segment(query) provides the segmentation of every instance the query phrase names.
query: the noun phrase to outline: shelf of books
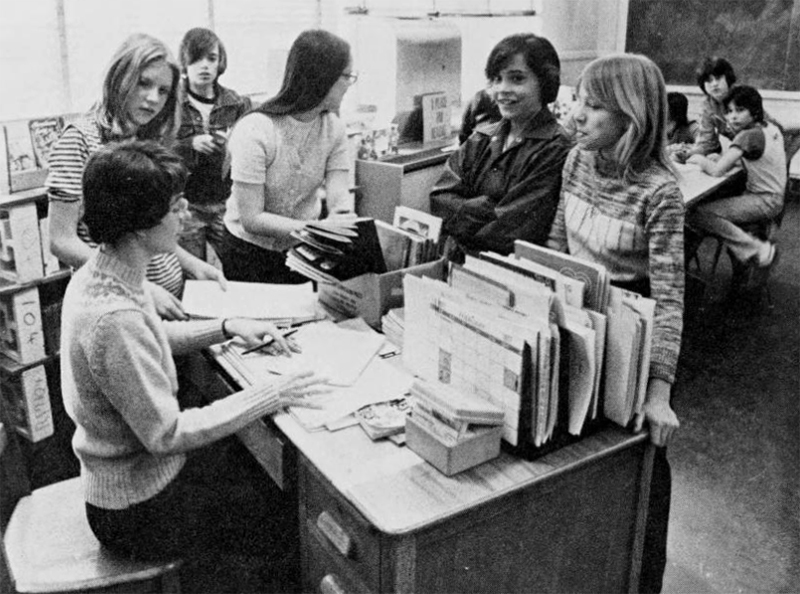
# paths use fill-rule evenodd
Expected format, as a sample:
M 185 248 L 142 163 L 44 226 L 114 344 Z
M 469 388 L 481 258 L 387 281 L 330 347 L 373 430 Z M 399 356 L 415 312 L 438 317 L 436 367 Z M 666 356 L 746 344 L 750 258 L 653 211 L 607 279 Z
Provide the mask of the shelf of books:
M 32 443 L 39 442 L 54 434 L 54 424 L 50 397 L 58 387 L 50 369 L 58 361 L 61 308 L 61 299 L 71 273 L 49 252 L 49 230 L 45 184 L 50 148 L 61 133 L 68 118 L 59 116 L 7 122 L 1 124 L 0 169 L 0 404 L 3 419 Z

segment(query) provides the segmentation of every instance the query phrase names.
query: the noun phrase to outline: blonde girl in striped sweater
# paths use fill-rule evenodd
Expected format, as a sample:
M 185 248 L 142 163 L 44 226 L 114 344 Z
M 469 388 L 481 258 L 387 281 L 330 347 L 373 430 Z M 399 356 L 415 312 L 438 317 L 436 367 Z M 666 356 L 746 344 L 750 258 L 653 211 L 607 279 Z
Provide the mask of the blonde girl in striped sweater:
M 670 402 L 680 348 L 683 319 L 684 269 L 683 237 L 684 203 L 666 150 L 667 98 L 663 76 L 658 66 L 645 56 L 626 54 L 601 57 L 586 66 L 578 82 L 578 105 L 574 114 L 577 146 L 570 151 L 564 168 L 559 206 L 547 245 L 607 267 L 612 283 L 649 295 L 656 300 L 651 363 L 644 412 L 636 418 L 634 429 L 639 432 L 647 421 L 652 442 L 658 447 L 654 463 L 650 503 L 639 592 L 660 592 L 666 557 L 666 544 L 671 482 L 665 448 L 680 424 Z
M 156 140 L 169 147 L 174 143 L 179 117 L 178 89 L 180 70 L 170 51 L 161 41 L 144 34 L 133 34 L 119 47 L 105 73 L 101 97 L 86 116 L 67 127 L 52 149 L 49 161 L 49 174 L 46 183 L 49 198 L 50 250 L 65 264 L 77 269 L 87 261 L 95 248 L 83 223 L 83 191 L 81 177 L 89 156 L 108 142 L 132 139 Z M 159 314 L 166 319 L 186 319 L 180 301 L 185 277 L 215 280 L 225 287 L 225 279 L 221 271 L 193 256 L 179 247 L 171 251 L 155 255 L 147 270 L 148 285 L 154 297 Z

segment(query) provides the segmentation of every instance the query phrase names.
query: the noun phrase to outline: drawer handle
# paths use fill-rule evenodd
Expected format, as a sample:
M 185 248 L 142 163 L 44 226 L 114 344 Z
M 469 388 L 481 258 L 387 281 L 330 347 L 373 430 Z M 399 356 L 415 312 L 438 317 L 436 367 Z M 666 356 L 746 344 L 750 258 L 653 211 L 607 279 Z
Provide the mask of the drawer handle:
M 353 542 L 351 538 L 347 533 L 327 511 L 322 511 L 319 515 L 316 522 L 317 527 L 337 550 L 345 557 L 351 557 L 353 550 Z
M 332 574 L 326 574 L 321 580 L 319 586 L 319 590 L 321 594 L 346 594 L 346 590 L 339 582 L 338 578 Z

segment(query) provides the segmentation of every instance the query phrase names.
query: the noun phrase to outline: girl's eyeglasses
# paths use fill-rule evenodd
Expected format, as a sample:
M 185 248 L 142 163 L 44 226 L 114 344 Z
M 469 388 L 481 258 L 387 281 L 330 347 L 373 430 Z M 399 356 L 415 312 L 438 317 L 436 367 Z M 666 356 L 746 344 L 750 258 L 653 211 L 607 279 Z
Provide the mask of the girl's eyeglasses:
M 353 72 L 349 73 L 344 73 L 340 76 L 347 79 L 349 85 L 352 85 L 356 83 L 358 79 L 358 73 L 356 72 Z

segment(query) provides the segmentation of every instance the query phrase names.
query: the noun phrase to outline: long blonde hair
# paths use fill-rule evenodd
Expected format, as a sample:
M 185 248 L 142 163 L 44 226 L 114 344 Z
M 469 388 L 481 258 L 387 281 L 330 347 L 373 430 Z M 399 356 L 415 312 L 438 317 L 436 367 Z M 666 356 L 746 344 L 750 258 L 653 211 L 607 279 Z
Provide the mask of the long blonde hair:
M 180 123 L 180 103 L 178 99 L 178 87 L 180 80 L 180 68 L 167 46 L 159 40 L 147 34 L 133 34 L 127 38 L 117 50 L 105 72 L 101 98 L 93 107 L 95 118 L 101 130 L 104 142 L 129 138 L 134 136 L 140 139 L 157 140 L 168 146 L 173 143 Z M 169 96 L 162 110 L 147 124 L 137 128 L 125 111 L 129 97 L 135 92 L 143 70 L 160 61 L 166 63 L 174 74 Z
M 586 94 L 609 110 L 622 115 L 627 123 L 625 131 L 614 147 L 614 156 L 620 177 L 628 181 L 633 181 L 654 162 L 670 170 L 675 171 L 666 151 L 666 133 L 668 118 L 668 108 L 666 88 L 662 72 L 654 62 L 645 56 L 637 54 L 617 54 L 597 58 L 585 67 L 579 78 L 578 85 Z

